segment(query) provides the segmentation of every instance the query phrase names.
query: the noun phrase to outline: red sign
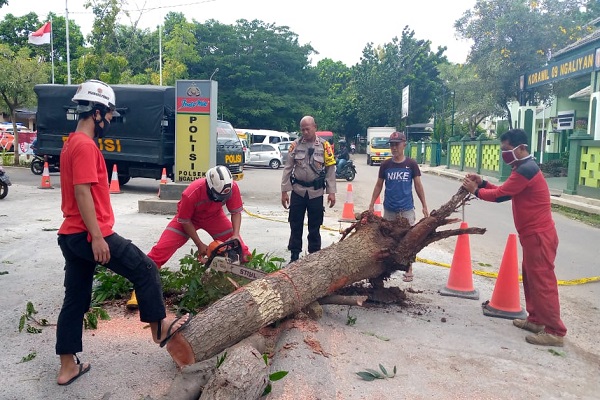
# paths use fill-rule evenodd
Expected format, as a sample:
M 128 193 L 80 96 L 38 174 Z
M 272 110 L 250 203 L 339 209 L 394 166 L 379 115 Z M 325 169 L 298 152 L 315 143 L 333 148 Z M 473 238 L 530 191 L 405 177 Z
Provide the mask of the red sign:
M 177 112 L 182 113 L 210 113 L 210 98 L 188 97 L 177 97 Z
M 31 148 L 31 145 L 36 138 L 38 133 L 34 132 L 19 132 L 18 135 L 19 146 L 19 150 L 20 154 L 33 154 L 33 152 Z

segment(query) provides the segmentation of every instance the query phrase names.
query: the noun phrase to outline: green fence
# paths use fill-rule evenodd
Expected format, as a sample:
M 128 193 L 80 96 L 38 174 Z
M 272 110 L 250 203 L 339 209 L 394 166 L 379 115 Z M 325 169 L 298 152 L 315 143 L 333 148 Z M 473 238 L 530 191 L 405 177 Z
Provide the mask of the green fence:
M 409 142 L 405 151 L 406 155 L 414 159 L 420 164 L 427 164 L 433 167 L 443 165 L 450 169 L 462 171 L 471 171 L 483 175 L 495 177 L 502 181 L 506 180 L 510 174 L 510 166 L 501 161 L 500 140 L 478 139 L 474 140 L 462 139 L 461 140 L 448 142 L 445 151 L 438 142 Z M 570 194 L 576 194 L 587 197 L 600 198 L 600 140 L 594 140 L 588 135 L 573 135 L 569 138 L 570 142 L 567 188 L 564 192 Z
M 567 186 L 566 193 L 596 198 L 600 199 L 600 140 L 594 140 L 588 135 L 573 135 L 569 138 L 570 142 Z

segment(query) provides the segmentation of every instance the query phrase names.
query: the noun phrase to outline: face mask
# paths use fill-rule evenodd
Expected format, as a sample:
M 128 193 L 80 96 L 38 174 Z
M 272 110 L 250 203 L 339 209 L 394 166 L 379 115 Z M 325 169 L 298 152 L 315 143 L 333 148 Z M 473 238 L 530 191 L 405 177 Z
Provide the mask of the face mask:
M 94 137 L 97 138 L 101 138 L 105 136 L 109 130 L 110 126 L 110 122 L 105 118 L 105 115 L 102 115 L 102 119 L 100 121 L 94 120 L 95 125 L 94 128 Z M 100 122 L 104 122 L 104 128 L 100 127 Z
M 521 159 L 520 159 L 516 156 L 515 151 L 517 148 L 521 146 L 521 144 L 513 149 L 509 150 L 504 150 L 501 152 L 502 158 L 505 163 L 509 165 L 511 165 L 517 161 L 521 161 L 531 157 L 531 155 L 529 155 Z

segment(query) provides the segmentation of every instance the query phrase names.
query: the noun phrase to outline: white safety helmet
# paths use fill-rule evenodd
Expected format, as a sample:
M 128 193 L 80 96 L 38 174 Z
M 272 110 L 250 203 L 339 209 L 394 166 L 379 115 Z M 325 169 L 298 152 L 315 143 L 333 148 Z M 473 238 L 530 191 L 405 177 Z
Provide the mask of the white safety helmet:
M 233 178 L 228 168 L 224 166 L 218 165 L 209 169 L 206 174 L 206 180 L 209 193 L 213 200 L 223 202 L 229 199 L 232 195 L 233 183 Z
M 78 86 L 77 91 L 72 100 L 74 102 L 78 104 L 76 112 L 80 113 L 92 111 L 95 105 L 100 104 L 112 111 L 113 116 L 119 116 L 119 113 L 115 111 L 116 105 L 116 100 L 114 90 L 107 84 L 98 80 L 88 80 Z

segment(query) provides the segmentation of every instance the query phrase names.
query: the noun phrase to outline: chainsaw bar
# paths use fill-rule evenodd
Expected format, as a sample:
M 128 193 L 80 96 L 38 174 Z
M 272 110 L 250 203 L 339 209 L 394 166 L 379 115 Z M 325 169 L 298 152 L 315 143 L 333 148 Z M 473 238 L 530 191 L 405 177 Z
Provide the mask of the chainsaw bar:
M 247 279 L 254 280 L 262 278 L 267 275 L 266 273 L 239 265 L 240 264 L 231 263 L 228 258 L 219 256 L 212 258 L 212 263 L 210 264 L 210 268 L 220 272 L 230 273 Z

